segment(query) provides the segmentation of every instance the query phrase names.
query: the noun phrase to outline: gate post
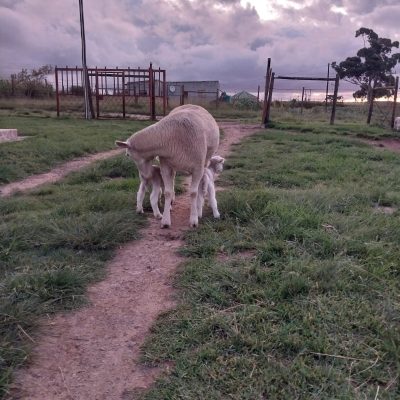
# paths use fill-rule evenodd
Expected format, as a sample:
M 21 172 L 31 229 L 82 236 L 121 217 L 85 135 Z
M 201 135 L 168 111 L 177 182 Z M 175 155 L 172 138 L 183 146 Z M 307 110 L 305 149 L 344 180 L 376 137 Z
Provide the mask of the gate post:
M 60 115 L 60 110 L 59 93 L 58 76 L 58 68 L 56 65 L 55 70 L 55 77 L 56 95 L 56 103 L 57 117 L 61 116 Z
M 126 116 L 125 101 L 125 72 L 123 69 L 122 74 L 122 99 L 123 115 L 124 120 Z
M 394 124 L 396 111 L 397 102 L 397 98 L 399 83 L 399 78 L 398 76 L 396 77 L 395 86 L 394 101 L 393 106 L 391 122 L 391 126 L 392 130 L 394 128 Z
M 337 99 L 339 84 L 339 75 L 337 74 L 335 79 L 334 96 L 333 100 L 331 116 L 330 121 L 330 125 L 333 125 L 335 120 L 336 109 Z

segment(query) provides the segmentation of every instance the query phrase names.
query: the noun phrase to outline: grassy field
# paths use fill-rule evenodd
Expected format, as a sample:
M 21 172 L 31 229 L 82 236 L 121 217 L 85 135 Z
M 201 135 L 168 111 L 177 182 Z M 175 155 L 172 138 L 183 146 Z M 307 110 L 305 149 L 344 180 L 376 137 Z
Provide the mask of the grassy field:
M 13 369 L 25 362 L 31 344 L 30 337 L 35 337 L 35 327 L 38 317 L 60 310 L 75 308 L 84 303 L 84 294 L 87 285 L 103 276 L 103 268 L 107 260 L 111 258 L 114 249 L 122 243 L 139 237 L 138 229 L 145 224 L 145 217 L 137 216 L 134 210 L 134 193 L 139 185 L 135 165 L 126 157 L 123 155 L 98 163 L 82 172 L 72 174 L 61 183 L 47 186 L 26 195 L 17 195 L 10 198 L 0 198 L 0 398 L 5 394 Z
M 151 122 L 146 121 L 94 120 L 86 121 L 82 119 L 64 118 L 46 118 L 32 115 L 22 116 L 12 114 L 0 116 L 0 128 L 13 128 L 18 130 L 20 136 L 26 136 L 25 141 L 0 143 L 0 185 L 24 178 L 30 175 L 44 172 L 65 161 L 81 156 L 115 148 L 115 140 L 128 138 L 134 132 L 146 126 Z
M 217 194 L 223 219 L 217 223 L 206 219 L 198 230 L 188 232 L 182 253 L 188 257 L 175 279 L 180 303 L 176 310 L 161 317 L 143 352 L 143 361 L 154 365 L 172 359 L 175 370 L 143 397 L 147 399 L 204 398 L 263 399 L 299 398 L 332 399 L 374 398 L 379 387 L 379 399 L 398 398 L 399 356 L 399 215 L 400 191 L 398 187 L 399 155 L 367 147 L 356 138 L 393 136 L 390 130 L 342 120 L 334 127 L 327 125 L 322 114 L 299 117 L 284 110 L 274 118 L 274 128 L 264 131 L 236 147 L 235 154 L 228 159 L 220 182 L 228 189 Z M 45 314 L 78 307 L 85 302 L 85 287 L 103 276 L 103 267 L 119 244 L 138 237 L 145 220 L 134 213 L 134 196 L 138 183 L 136 168 L 126 157 L 120 156 L 99 163 L 56 184 L 43 187 L 29 194 L 0 199 L 0 398 L 6 393 L 13 369 L 25 362 L 38 318 Z M 118 121 L 88 121 L 70 118 L 52 118 L 44 112 L 20 112 L 3 110 L 0 114 L 0 127 L 15 127 L 29 137 L 26 141 L 0 144 L 0 184 L 46 170 L 69 158 L 113 148 L 115 138 L 124 138 L 150 122 Z M 247 122 L 260 122 L 260 113 L 221 107 L 215 115 Z
M 198 230 L 188 232 L 182 253 L 188 257 L 175 280 L 179 307 L 159 319 L 143 351 L 143 363 L 160 366 L 166 361 L 172 362 L 173 371 L 141 397 L 147 399 L 392 399 L 400 398 L 400 280 L 399 187 L 400 159 L 398 154 L 370 148 L 357 140 L 330 134 L 312 132 L 294 134 L 283 129 L 261 132 L 237 147 L 234 154 L 227 161 L 226 169 L 221 178 L 226 190 L 218 194 L 222 221 L 205 220 Z

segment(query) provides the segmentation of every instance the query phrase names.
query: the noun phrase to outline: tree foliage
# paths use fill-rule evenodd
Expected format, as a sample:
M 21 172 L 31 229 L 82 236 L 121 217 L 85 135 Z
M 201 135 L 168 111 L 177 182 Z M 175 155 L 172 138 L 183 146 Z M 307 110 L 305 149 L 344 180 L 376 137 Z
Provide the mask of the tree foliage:
M 30 97 L 37 97 L 50 96 L 53 92 L 53 86 L 47 82 L 47 76 L 53 73 L 53 67 L 50 65 L 45 65 L 39 68 L 29 71 L 26 69 L 22 69 L 19 73 L 11 75 L 10 81 L 5 79 L 0 80 L 0 95 L 5 96 L 10 96 L 20 94 Z
M 371 88 L 375 88 L 374 95 L 377 98 L 385 96 L 389 97 L 393 94 L 393 90 L 386 88 L 389 86 L 394 86 L 395 80 L 392 70 L 400 60 L 400 53 L 392 53 L 394 48 L 399 48 L 399 42 L 380 37 L 371 29 L 363 27 L 356 31 L 355 37 L 362 37 L 365 45 L 368 41 L 368 45 L 358 50 L 356 56 L 348 57 L 340 63 L 334 62 L 332 64 L 333 69 L 339 74 L 339 77 L 357 85 L 361 88 L 353 94 L 353 98 L 363 98 L 368 97 L 371 92 Z

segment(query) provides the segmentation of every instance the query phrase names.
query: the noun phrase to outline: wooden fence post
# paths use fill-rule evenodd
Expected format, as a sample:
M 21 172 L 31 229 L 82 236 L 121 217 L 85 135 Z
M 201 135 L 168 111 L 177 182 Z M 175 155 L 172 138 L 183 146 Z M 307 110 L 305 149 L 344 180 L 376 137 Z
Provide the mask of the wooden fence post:
M 265 126 L 266 128 L 269 121 L 271 105 L 272 101 L 273 89 L 274 87 L 275 73 L 272 73 L 270 79 L 268 96 L 267 107 L 265 119 Z
M 336 74 L 335 85 L 334 90 L 334 94 L 332 108 L 331 116 L 330 121 L 330 125 L 333 125 L 335 121 L 336 108 L 338 92 L 339 84 L 339 76 L 340 75 Z
M 367 124 L 370 124 L 373 112 L 374 101 L 375 91 L 375 83 L 376 85 L 375 81 L 374 84 L 372 88 L 370 86 L 369 93 L 370 94 L 369 97 L 370 99 L 368 113 L 367 120 Z
M 394 100 L 392 113 L 391 124 L 391 128 L 394 129 L 394 123 L 396 115 L 397 98 L 399 83 L 399 77 L 397 76 L 396 78 L 395 85 Z
M 302 90 L 301 106 L 301 114 L 303 113 L 304 97 L 305 91 L 305 87 L 303 87 Z
M 270 80 L 271 70 L 271 58 L 268 58 L 267 65 L 266 79 L 265 83 L 264 100 L 263 108 L 262 123 L 266 128 L 267 120 L 266 121 L 267 115 L 267 109 L 268 97 Z

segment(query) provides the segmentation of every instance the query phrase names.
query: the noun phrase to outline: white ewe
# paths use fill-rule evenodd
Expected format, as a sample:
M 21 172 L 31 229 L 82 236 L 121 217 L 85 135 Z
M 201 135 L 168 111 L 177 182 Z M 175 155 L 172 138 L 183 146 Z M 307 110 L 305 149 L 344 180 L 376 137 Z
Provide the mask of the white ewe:
M 199 218 L 203 217 L 202 216 L 202 212 L 204 204 L 204 199 L 208 194 L 208 202 L 212 209 L 214 218 L 220 218 L 220 214 L 218 210 L 214 183 L 216 174 L 222 172 L 225 159 L 219 156 L 213 156 L 210 160 L 209 166 L 205 170 L 199 186 L 199 191 L 197 201 L 197 205 Z
M 400 117 L 396 117 L 394 123 L 394 130 L 399 131 L 400 131 Z
M 194 227 L 198 225 L 197 197 L 199 184 L 204 172 L 205 167 L 219 146 L 219 128 L 213 117 L 202 107 L 191 105 L 185 105 L 175 109 L 160 121 L 134 134 L 126 142 L 116 141 L 117 145 L 126 149 L 135 162 L 143 179 L 151 179 L 152 167 L 152 160 L 158 155 L 160 162 L 160 169 L 164 185 L 165 206 L 161 222 L 161 227 L 169 227 L 171 223 L 170 210 L 174 192 L 174 180 L 176 171 L 189 172 L 192 176 L 190 191 L 191 201 L 190 226 Z

